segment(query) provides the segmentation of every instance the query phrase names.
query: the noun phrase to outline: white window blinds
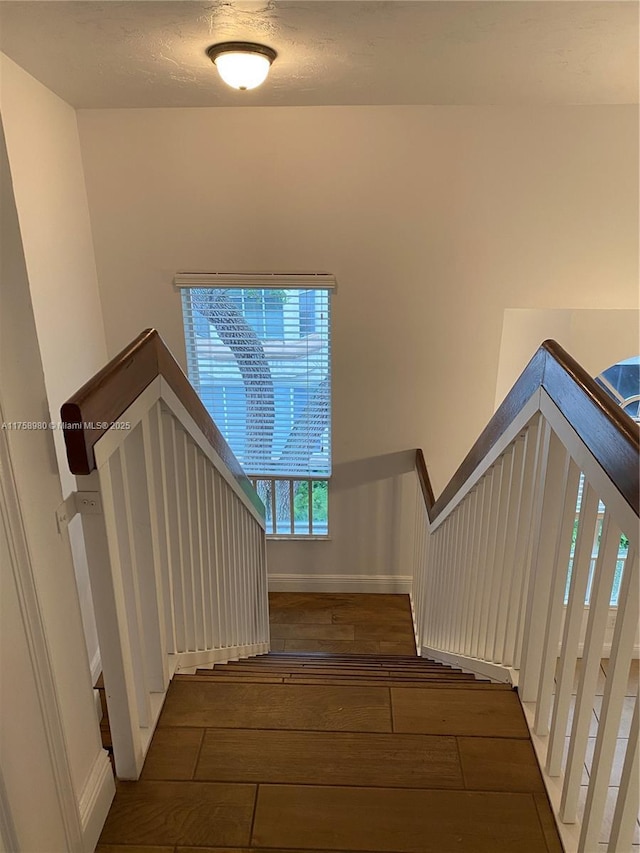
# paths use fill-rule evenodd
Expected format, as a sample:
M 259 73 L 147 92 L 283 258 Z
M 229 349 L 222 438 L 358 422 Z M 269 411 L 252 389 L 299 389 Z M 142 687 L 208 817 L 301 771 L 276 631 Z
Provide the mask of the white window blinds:
M 336 280 L 323 274 L 301 275 L 180 274 L 174 280 L 181 290 L 189 378 L 215 422 L 246 471 L 250 476 L 303 477 L 329 477 L 331 470 L 330 402 L 331 398 L 330 343 L 330 295 Z

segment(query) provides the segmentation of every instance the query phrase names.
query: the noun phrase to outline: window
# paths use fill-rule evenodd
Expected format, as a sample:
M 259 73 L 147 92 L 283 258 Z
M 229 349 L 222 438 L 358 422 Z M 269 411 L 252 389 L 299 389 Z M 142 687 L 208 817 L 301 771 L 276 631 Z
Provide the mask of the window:
M 334 277 L 324 274 L 297 275 L 179 274 L 174 281 L 181 290 L 189 379 L 266 505 L 268 533 L 275 535 L 328 535 L 328 481 L 331 471 L 331 440 L 330 297 L 335 285 Z
M 611 366 L 596 377 L 596 381 L 632 419 L 640 423 L 640 356 L 634 356 Z

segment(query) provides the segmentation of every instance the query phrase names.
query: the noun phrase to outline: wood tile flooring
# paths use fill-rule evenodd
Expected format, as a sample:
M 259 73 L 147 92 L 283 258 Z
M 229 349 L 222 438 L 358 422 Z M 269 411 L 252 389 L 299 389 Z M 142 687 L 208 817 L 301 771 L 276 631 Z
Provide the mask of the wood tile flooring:
M 376 607 L 386 610 L 390 632 L 365 641 L 378 644 L 376 655 L 286 651 L 174 677 L 139 782 L 120 782 L 97 853 L 245 853 L 260 850 L 283 853 L 450 853 L 559 853 L 561 847 L 516 694 L 506 686 L 476 681 L 439 664 L 421 660 L 409 651 L 404 656 L 381 653 L 381 642 L 409 646 L 406 630 L 407 603 L 402 596 L 380 596 L 381 602 L 347 596 L 305 596 L 298 611 L 291 596 L 279 594 L 273 624 L 353 628 L 353 639 L 339 641 L 311 635 L 306 641 L 357 643 L 355 627 L 368 624 Z
M 362 594 L 269 593 L 271 640 L 271 651 L 312 651 L 333 653 L 411 655 L 416 653 L 409 599 L 408 595 Z

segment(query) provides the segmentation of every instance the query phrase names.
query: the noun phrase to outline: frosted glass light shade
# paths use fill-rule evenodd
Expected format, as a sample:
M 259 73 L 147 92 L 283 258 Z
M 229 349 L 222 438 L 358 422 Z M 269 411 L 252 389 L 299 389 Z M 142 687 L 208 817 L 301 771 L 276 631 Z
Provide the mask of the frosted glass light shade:
M 208 54 L 214 63 L 221 77 L 229 86 L 241 90 L 247 90 L 255 88 L 262 84 L 266 78 L 271 64 L 276 55 L 273 50 L 264 46 L 247 43 L 225 43 L 209 47 Z

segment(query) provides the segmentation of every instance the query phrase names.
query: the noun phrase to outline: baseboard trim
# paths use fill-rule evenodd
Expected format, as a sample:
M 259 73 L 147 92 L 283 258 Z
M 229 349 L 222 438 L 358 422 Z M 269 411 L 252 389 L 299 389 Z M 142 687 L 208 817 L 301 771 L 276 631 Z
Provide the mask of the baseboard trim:
M 248 657 L 267 653 L 269 649 L 269 642 L 264 642 L 239 646 L 193 652 L 182 652 L 176 654 L 175 672 L 182 674 L 193 674 L 198 667 L 206 668 L 217 663 L 225 663 Z
M 379 575 L 340 575 L 268 574 L 268 590 L 275 592 L 314 592 L 391 593 L 410 594 L 412 581 L 411 576 Z
M 106 751 L 100 749 L 79 800 L 79 808 L 83 840 L 83 848 L 86 853 L 93 853 L 96 847 L 110 807 L 115 794 L 115 782 L 111 765 Z
M 517 684 L 516 674 L 509 668 L 501 665 L 483 661 L 462 655 L 447 652 L 427 646 L 422 646 L 420 656 L 462 669 L 464 671 L 490 679 L 495 682 L 502 683 Z

